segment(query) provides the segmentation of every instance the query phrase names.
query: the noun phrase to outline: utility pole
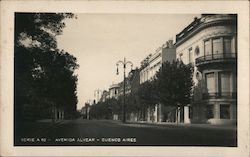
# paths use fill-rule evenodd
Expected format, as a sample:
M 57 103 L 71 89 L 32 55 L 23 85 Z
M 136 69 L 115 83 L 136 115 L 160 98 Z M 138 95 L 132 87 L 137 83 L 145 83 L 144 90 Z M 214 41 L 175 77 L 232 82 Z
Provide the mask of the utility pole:
M 125 88 L 126 84 L 125 86 L 126 80 L 126 75 L 125 77 L 126 73 L 126 65 L 129 64 L 131 65 L 131 69 L 133 67 L 133 63 L 130 61 L 126 61 L 126 60 L 125 56 L 123 61 L 119 60 L 116 64 L 117 68 L 117 75 L 119 74 L 118 67 L 120 63 L 123 67 L 124 71 L 124 75 L 123 78 L 124 76 L 123 83 L 123 98 L 122 113 L 122 117 L 123 115 L 122 122 L 125 123 L 126 121 L 126 113 L 125 109 L 126 110 L 125 95 Z

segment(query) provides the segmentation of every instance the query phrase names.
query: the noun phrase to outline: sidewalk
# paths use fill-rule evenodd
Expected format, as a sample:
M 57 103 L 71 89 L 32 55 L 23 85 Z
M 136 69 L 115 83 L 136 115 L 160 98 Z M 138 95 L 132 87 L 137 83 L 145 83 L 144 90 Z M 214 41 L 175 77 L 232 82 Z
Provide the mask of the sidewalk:
M 157 126 L 161 126 L 165 127 L 163 126 L 178 127 L 183 127 L 187 128 L 186 127 L 198 128 L 215 129 L 220 129 L 233 130 L 237 130 L 237 125 L 219 125 L 203 124 L 196 124 L 180 123 L 176 124 L 178 123 L 162 122 L 155 122 L 139 121 L 128 121 L 125 123 L 130 124 L 146 125 Z
M 34 137 L 38 136 L 47 131 L 52 129 L 53 128 L 65 122 L 65 120 L 56 121 L 54 124 L 51 119 L 42 119 L 44 120 L 39 120 L 35 122 L 28 122 L 20 123 L 16 125 L 16 133 L 18 137 Z
M 41 129 L 34 133 L 34 136 L 38 136 L 42 134 L 42 133 L 46 133 L 48 131 L 61 124 L 65 122 L 67 120 L 58 120 L 53 123 L 52 119 L 45 119 L 43 120 L 39 120 L 36 122 L 41 123 L 45 123 L 50 124 L 48 126 Z

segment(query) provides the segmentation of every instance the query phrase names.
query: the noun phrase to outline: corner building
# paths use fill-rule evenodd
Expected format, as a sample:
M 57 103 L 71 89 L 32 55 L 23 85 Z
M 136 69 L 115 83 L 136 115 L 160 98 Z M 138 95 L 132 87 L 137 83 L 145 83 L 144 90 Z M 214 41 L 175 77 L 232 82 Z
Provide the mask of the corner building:
M 186 64 L 192 64 L 194 67 L 194 73 L 193 78 L 195 83 L 193 100 L 189 107 L 189 117 L 192 123 L 228 124 L 236 123 L 237 119 L 237 15 L 227 14 L 202 14 L 200 18 L 195 18 L 193 22 L 182 31 L 176 35 L 176 58 L 180 59 Z

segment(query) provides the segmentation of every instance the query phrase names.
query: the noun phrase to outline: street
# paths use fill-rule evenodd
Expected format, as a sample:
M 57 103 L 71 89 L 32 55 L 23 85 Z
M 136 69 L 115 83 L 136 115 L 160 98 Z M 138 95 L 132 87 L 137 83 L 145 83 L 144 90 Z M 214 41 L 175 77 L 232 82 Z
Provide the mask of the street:
M 100 146 L 105 145 L 116 146 L 123 145 L 130 146 L 134 145 L 141 146 L 237 146 L 237 133 L 236 128 L 230 127 L 225 127 L 202 125 L 182 125 L 170 124 L 164 125 L 133 123 L 129 123 L 123 124 L 119 121 L 103 120 L 93 120 L 78 119 L 74 120 L 66 120 L 54 125 L 50 125 L 49 128 L 44 129 L 26 129 L 32 131 L 22 131 L 22 135 L 18 135 L 18 128 L 17 131 L 17 136 L 15 145 L 64 145 L 79 145 Z

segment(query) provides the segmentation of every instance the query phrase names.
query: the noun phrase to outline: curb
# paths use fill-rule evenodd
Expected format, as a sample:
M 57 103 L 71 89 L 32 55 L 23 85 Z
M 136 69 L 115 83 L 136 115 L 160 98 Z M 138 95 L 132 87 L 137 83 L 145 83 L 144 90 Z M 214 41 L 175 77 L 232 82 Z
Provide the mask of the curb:
M 140 124 L 138 125 L 142 124 L 146 125 L 159 126 L 167 126 L 184 127 L 200 128 L 213 129 L 222 129 L 233 130 L 237 130 L 237 126 L 235 125 L 231 125 L 227 126 L 223 125 L 218 125 L 202 124 L 189 124 L 177 123 L 179 124 L 173 123 L 165 123 L 159 122 L 161 123 L 157 122 L 156 123 L 150 122 L 139 122 L 127 121 L 127 124 Z

